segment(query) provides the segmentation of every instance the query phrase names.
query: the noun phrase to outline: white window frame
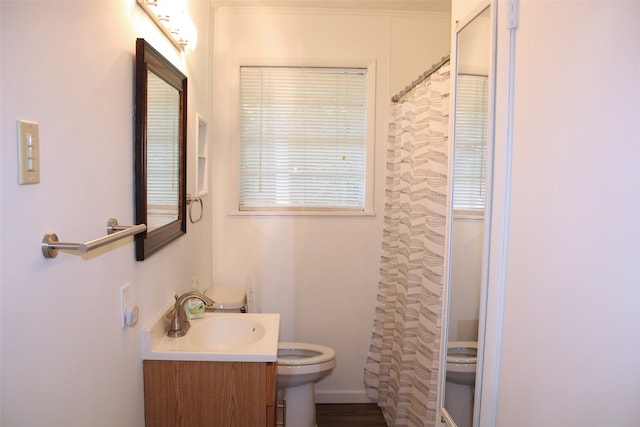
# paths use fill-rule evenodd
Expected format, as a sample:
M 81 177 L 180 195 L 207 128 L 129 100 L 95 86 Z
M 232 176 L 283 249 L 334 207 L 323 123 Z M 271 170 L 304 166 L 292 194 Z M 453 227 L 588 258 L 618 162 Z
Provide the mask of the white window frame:
M 317 60 L 311 59 L 305 60 L 283 59 L 239 59 L 233 64 L 232 81 L 232 134 L 230 152 L 230 176 L 229 207 L 228 214 L 232 216 L 374 216 L 374 205 L 375 128 L 376 82 L 376 61 L 368 59 L 339 59 L 333 60 L 323 59 Z M 311 209 L 297 210 L 278 209 L 260 210 L 239 210 L 238 188 L 239 132 L 239 108 L 240 68 L 244 66 L 263 66 L 337 68 L 362 68 L 367 70 L 366 140 L 365 179 L 365 195 L 364 208 L 360 210 L 351 210 L 326 208 L 315 210 Z

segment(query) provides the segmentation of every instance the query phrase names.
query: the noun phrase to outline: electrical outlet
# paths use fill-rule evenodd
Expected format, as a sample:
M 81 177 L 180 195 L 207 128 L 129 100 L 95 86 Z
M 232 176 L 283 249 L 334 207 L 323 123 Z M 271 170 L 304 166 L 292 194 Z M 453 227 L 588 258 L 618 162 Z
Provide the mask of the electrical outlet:
M 120 287 L 120 309 L 121 313 L 120 317 L 121 321 L 121 327 L 127 326 L 127 320 L 126 322 L 128 308 L 131 306 L 130 287 L 129 282 Z

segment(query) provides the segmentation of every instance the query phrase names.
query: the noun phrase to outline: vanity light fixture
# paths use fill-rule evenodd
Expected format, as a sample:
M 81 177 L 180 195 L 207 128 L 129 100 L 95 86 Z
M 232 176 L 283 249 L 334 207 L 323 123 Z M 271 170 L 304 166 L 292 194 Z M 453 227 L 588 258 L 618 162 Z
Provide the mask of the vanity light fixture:
M 186 4 L 186 0 L 137 0 L 137 2 L 174 45 L 181 50 L 188 48 L 190 51 L 194 51 L 197 44 L 198 35 L 195 25 L 187 13 Z

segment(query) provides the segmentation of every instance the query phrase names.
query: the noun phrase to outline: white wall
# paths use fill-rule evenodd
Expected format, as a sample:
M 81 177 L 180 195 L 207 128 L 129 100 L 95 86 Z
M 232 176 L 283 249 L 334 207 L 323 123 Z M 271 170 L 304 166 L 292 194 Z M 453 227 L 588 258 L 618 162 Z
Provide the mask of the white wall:
M 214 236 L 217 283 L 244 287 L 248 274 L 254 277 L 261 311 L 282 313 L 281 339 L 311 342 L 332 346 L 337 352 L 338 366 L 332 375 L 316 386 L 318 401 L 364 401 L 363 371 L 369 345 L 377 287 L 381 247 L 384 194 L 384 162 L 389 98 L 449 52 L 449 14 L 363 12 L 324 10 L 221 8 L 216 11 L 214 69 L 215 153 L 217 173 L 215 180 L 218 197 L 216 204 L 217 221 Z M 299 217 L 241 217 L 229 215 L 233 176 L 236 172 L 230 161 L 236 142 L 234 99 L 237 94 L 237 65 L 241 59 L 275 60 L 290 59 L 376 59 L 377 65 L 375 179 L 375 217 L 343 218 Z
M 452 226 L 450 289 L 449 288 L 448 334 L 448 341 L 478 341 L 478 323 L 482 273 L 484 221 L 476 219 L 460 218 L 454 218 Z
M 640 418 L 640 369 L 635 356 L 640 351 L 639 312 L 640 242 L 640 198 L 638 194 L 640 151 L 637 128 L 640 121 L 640 56 L 639 2 L 613 1 L 601 2 L 521 1 L 516 43 L 515 90 L 512 179 L 502 359 L 498 408 L 498 426 L 560 425 L 565 426 L 635 426 Z M 507 36 L 505 20 L 498 23 L 502 41 Z M 508 55 L 503 48 L 498 55 Z
M 197 52 L 180 56 L 132 0 L 108 1 L 4 1 L 0 2 L 1 54 L 0 148 L 1 212 L 1 382 L 2 400 L 0 424 L 8 426 L 140 426 L 144 424 L 140 328 L 171 300 L 174 293 L 189 289 L 193 275 L 207 282 L 211 274 L 211 214 L 198 224 L 188 226 L 188 234 L 142 263 L 135 261 L 133 243 L 114 244 L 91 259 L 62 253 L 55 259 L 44 259 L 39 246 L 45 232 L 56 232 L 62 241 L 85 241 L 105 235 L 107 218 L 116 217 L 122 225 L 134 222 L 133 129 L 134 57 L 136 37 L 145 37 L 189 76 L 189 167 L 192 171 L 196 111 L 211 119 L 207 30 L 210 20 L 207 2 L 192 2 L 191 11 L 201 35 Z M 17 182 L 16 122 L 20 118 L 40 123 L 41 184 L 20 187 Z M 119 287 L 130 283 L 133 303 L 140 305 L 142 319 L 136 328 L 120 328 Z M 187 190 L 194 191 L 195 182 L 190 178 Z

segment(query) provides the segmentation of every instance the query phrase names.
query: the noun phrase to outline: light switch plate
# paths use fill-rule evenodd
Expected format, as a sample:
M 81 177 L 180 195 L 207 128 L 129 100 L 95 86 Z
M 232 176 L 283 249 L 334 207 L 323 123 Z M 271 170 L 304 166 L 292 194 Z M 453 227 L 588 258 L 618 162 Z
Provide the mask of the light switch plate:
M 40 182 L 40 165 L 39 142 L 39 123 L 21 120 L 18 120 L 18 180 L 19 184 L 36 184 Z

